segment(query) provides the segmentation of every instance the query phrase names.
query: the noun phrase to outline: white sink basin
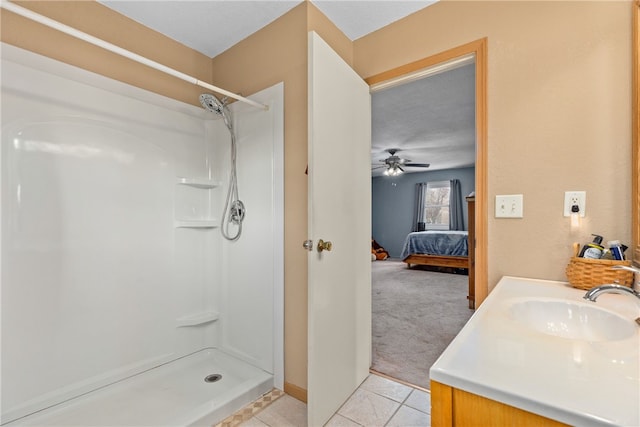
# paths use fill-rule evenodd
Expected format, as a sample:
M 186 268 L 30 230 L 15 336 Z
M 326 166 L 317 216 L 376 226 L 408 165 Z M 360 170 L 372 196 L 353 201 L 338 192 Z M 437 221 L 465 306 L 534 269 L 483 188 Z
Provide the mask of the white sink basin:
M 528 299 L 515 302 L 509 306 L 509 314 L 511 318 L 534 331 L 563 338 L 591 341 L 611 341 L 625 339 L 635 334 L 638 327 L 632 320 L 623 317 L 611 311 L 598 307 L 596 303 L 576 302 L 558 299 Z

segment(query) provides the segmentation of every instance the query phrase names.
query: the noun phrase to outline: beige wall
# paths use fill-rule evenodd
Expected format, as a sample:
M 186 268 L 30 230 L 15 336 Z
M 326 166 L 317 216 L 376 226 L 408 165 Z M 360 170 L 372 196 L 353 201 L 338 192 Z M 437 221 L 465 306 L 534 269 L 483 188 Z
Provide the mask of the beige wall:
M 197 96 L 201 91 L 193 85 L 84 42 L 2 9 L 0 15 L 0 36 L 2 41 L 88 70 L 108 77 L 195 105 L 199 105 Z M 112 43 L 199 79 L 207 80 L 211 73 L 211 59 L 204 55 L 145 27 L 95 2 L 89 1 L 28 1 L 14 3 Z
M 354 43 L 354 67 L 361 76 L 367 77 L 483 37 L 488 37 L 488 177 L 489 207 L 488 260 L 490 289 L 504 274 L 566 281 L 564 271 L 574 240 L 583 243 L 590 240 L 590 233 L 602 234 L 607 239 L 620 239 L 629 245 L 631 238 L 630 172 L 631 135 L 631 2 L 544 1 L 528 2 L 443 1 L 359 40 Z M 571 232 L 567 218 L 562 217 L 564 190 L 585 190 L 587 194 L 587 215 L 579 232 Z M 494 197 L 499 194 L 524 194 L 524 219 L 497 219 L 493 217 Z
M 304 173 L 307 161 L 307 30 L 314 29 L 364 78 L 486 36 L 489 41 L 488 113 L 489 117 L 489 281 L 491 287 L 504 274 L 564 280 L 563 270 L 573 241 L 584 242 L 592 231 L 630 242 L 631 62 L 631 5 L 627 2 L 522 2 L 444 1 L 351 43 L 312 5 L 305 3 L 212 60 L 95 3 L 94 2 L 25 2 L 24 6 L 203 80 L 248 95 L 283 80 L 285 84 L 285 382 L 301 389 L 307 388 L 307 254 L 300 249 L 307 231 L 307 182 Z M 201 89 L 55 32 L 3 10 L 1 40 L 194 105 Z M 579 233 L 571 233 L 566 219 L 561 216 L 564 190 L 587 190 L 587 217 Z M 493 197 L 497 194 L 524 193 L 525 217 L 520 220 L 493 220 Z

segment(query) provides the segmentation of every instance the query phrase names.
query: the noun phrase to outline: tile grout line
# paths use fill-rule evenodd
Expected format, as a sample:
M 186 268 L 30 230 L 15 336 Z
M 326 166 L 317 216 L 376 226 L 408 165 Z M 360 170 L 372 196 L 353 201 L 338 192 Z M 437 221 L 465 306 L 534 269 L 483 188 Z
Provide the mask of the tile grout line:
M 407 407 L 413 409 L 428 415 L 430 416 L 431 414 L 431 409 L 429 404 L 429 413 L 428 411 L 428 413 L 423 410 L 416 408 L 412 406 L 402 404 Z M 419 389 L 414 389 L 414 391 L 416 390 L 421 391 L 429 395 L 429 403 L 430 405 L 431 403 L 431 395 L 430 391 L 426 391 Z M 411 395 L 413 392 L 413 391 L 409 394 Z
M 342 409 L 358 390 L 366 391 L 394 402 L 400 403 L 400 406 L 402 406 L 404 402 L 413 391 L 414 388 L 406 384 L 402 384 L 412 389 L 402 402 L 400 402 L 371 390 L 362 387 L 369 377 L 373 375 L 391 381 L 398 382 L 382 375 L 377 375 L 377 373 L 370 370 L 370 373 L 367 377 L 345 401 L 332 416 L 339 415 L 359 425 L 360 426 L 365 427 L 360 423 L 345 415 L 339 413 L 341 409 Z M 385 424 L 385 426 L 395 414 L 399 408 L 397 408 L 389 419 Z
M 332 416 L 330 419 L 338 415 L 347 419 L 357 424 L 362 427 L 365 427 L 359 423 L 352 419 L 351 418 L 339 413 L 340 411 L 347 403 L 353 396 L 361 387 L 369 376 L 367 376 L 367 377 L 349 396 L 338 409 Z
M 387 426 L 389 423 L 402 407 L 405 406 L 405 402 L 407 401 L 409 397 L 413 392 L 415 390 L 417 390 L 415 388 L 411 387 L 412 389 L 402 401 L 398 407 L 385 423 L 384 426 Z

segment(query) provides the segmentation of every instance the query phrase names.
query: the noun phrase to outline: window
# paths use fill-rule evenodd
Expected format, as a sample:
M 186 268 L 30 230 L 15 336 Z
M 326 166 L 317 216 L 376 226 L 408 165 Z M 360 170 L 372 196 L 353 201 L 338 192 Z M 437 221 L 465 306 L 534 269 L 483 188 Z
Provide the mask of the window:
M 424 198 L 425 205 L 423 221 L 424 221 L 426 230 L 448 230 L 450 221 L 449 216 L 450 188 L 450 181 L 427 182 Z

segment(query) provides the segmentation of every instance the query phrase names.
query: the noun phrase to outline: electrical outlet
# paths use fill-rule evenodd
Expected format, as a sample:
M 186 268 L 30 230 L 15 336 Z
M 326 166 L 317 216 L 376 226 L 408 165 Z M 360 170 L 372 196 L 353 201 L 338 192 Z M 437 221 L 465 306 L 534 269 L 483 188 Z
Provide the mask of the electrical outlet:
M 496 196 L 495 211 L 495 218 L 523 218 L 523 195 L 519 194 L 520 195 L 502 195 Z
M 586 191 L 566 191 L 564 199 L 564 217 L 569 217 L 571 214 L 571 209 L 573 205 L 578 205 L 579 209 L 579 217 L 585 217 L 586 207 Z

